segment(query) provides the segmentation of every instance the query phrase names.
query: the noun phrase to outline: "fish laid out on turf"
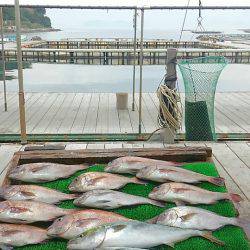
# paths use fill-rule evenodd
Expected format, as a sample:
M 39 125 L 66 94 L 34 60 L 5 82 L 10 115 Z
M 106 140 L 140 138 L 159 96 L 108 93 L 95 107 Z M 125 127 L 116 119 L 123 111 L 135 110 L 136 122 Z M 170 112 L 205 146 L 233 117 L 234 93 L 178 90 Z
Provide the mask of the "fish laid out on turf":
M 75 209 L 63 209 L 51 204 L 33 201 L 8 201 L 10 200 L 6 201 L 0 202 L 0 221 L 4 222 L 13 223 L 17 223 L 26 224 L 41 221 L 51 221 L 61 216 L 72 213 L 73 212 L 77 210 Z
M 13 248 L 11 247 L 19 247 L 34 244 L 40 244 L 44 242 L 50 238 L 47 234 L 47 230 L 32 226 L 26 225 L 4 224 L 0 224 L 0 249 L 8 250 Z
M 11 186 L 6 186 L 0 187 L 0 198 L 2 198 L 6 200 L 23 200 L 38 201 L 51 204 L 56 204 L 62 201 L 67 200 L 75 199 L 75 198 L 79 197 L 79 195 L 73 194 L 66 194 L 52 189 L 39 186 L 35 185 L 9 185 Z
M 78 206 L 90 207 L 104 209 L 113 209 L 126 206 L 130 206 L 142 204 L 149 204 L 154 205 L 160 207 L 165 207 L 165 204 L 160 202 L 139 196 L 137 196 L 112 190 L 93 190 L 85 193 L 81 196 L 79 198 L 75 199 L 73 203 Z
M 156 166 L 149 166 L 151 167 L 146 167 L 140 170 L 136 175 L 137 178 L 163 183 L 169 181 L 179 182 L 190 183 L 198 183 L 204 181 L 206 181 L 214 184 L 219 186 L 223 186 L 224 184 L 224 179 L 219 177 L 214 177 L 208 176 L 188 170 L 182 168 L 178 168 L 169 166 L 170 167 Z
M 141 169 L 147 166 L 154 166 L 156 165 L 168 167 L 169 166 L 180 166 L 184 164 L 182 163 L 169 161 L 165 161 L 152 159 L 140 157 L 126 156 L 125 157 L 121 157 L 109 162 L 105 169 L 106 172 L 115 173 L 122 173 L 135 174 Z
M 186 206 L 179 206 L 172 208 L 168 209 L 164 212 L 158 216 L 148 221 L 152 223 L 176 227 L 187 229 L 191 229 L 204 230 L 214 231 L 226 225 L 233 225 L 238 226 L 243 228 L 249 237 L 250 235 L 250 220 L 243 218 L 229 217 L 221 216 L 217 214 L 207 210 L 201 208 Z
M 68 165 L 44 162 L 42 163 L 33 163 L 21 165 L 18 166 L 12 170 L 10 172 L 8 176 L 10 178 L 16 180 L 25 181 L 23 182 L 39 183 L 48 182 L 63 178 L 66 178 L 72 175 L 77 171 L 86 169 L 89 167 L 86 165 Z
M 238 194 L 234 194 L 218 192 L 214 192 L 203 189 L 192 185 L 181 183 L 176 183 L 166 183 L 154 188 L 150 194 L 149 193 L 149 198 L 162 201 L 174 202 L 177 206 L 187 204 L 213 204 L 220 200 L 231 200 L 234 202 L 239 202 L 243 200 Z
M 168 245 L 173 247 L 175 243 L 179 242 L 194 236 L 200 236 L 206 238 L 215 243 L 223 245 L 224 243 L 212 236 L 211 232 L 207 232 L 197 230 L 189 229 L 184 229 L 172 227 L 156 224 L 150 224 L 142 222 L 136 221 L 131 221 L 129 222 L 120 222 L 102 226 L 83 233 L 79 238 L 73 239 L 68 242 L 68 249 L 72 250 L 79 249 L 96 249 L 105 247 L 108 248 L 117 247 L 144 248 L 148 248 L 155 247 L 161 245 Z
M 102 225 L 107 223 L 111 223 L 123 221 L 130 221 L 130 219 L 115 213 L 99 210 L 90 209 L 88 210 L 83 210 L 75 212 L 57 219 L 53 223 L 48 229 L 48 235 L 67 239 L 71 239 L 76 237 L 86 231 Z
M 145 185 L 145 182 L 138 180 L 135 176 L 134 178 L 130 178 L 119 175 L 107 173 L 97 172 L 87 172 L 75 178 L 69 186 L 69 190 L 71 191 L 78 192 L 84 192 L 92 190 L 101 189 L 117 189 L 121 188 L 127 184 L 130 183 Z

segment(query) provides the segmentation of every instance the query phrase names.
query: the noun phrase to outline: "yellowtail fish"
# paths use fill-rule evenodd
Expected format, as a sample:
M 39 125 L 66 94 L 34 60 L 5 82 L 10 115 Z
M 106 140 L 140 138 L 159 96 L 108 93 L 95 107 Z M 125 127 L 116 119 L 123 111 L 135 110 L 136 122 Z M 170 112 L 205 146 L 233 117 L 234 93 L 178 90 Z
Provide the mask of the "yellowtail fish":
M 120 222 L 102 226 L 91 230 L 86 232 L 79 237 L 71 240 L 68 243 L 68 249 L 73 250 L 80 249 L 84 250 L 91 249 L 119 247 L 128 248 L 146 248 L 146 249 L 162 245 L 167 245 L 173 247 L 175 243 L 182 241 L 195 236 L 200 236 L 209 239 L 209 240 L 218 244 L 223 245 L 224 243 L 216 238 L 209 232 L 190 229 L 184 229 L 172 227 L 156 224 L 150 224 L 142 222 L 136 221 L 131 221 L 127 222 Z

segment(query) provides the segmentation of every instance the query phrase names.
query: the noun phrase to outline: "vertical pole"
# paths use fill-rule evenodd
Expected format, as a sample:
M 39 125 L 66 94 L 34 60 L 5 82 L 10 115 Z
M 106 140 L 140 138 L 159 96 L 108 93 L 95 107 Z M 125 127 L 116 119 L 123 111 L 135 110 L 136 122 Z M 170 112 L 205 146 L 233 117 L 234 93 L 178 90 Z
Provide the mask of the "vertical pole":
M 24 97 L 23 78 L 23 74 L 22 59 L 21 40 L 21 28 L 20 11 L 19 0 L 15 0 L 15 15 L 16 29 L 16 33 L 17 53 L 18 73 L 19 93 L 19 117 L 20 121 L 21 139 L 21 143 L 23 144 L 27 143 L 26 125 L 25 114 L 25 101 Z
M 2 51 L 2 59 L 3 75 L 3 79 L 4 95 L 4 109 L 6 113 L 7 109 L 7 102 L 6 85 L 6 70 L 5 59 L 4 42 L 4 28 L 3 13 L 3 9 L 1 6 L 0 11 L 0 15 L 1 31 L 1 39 L 2 49 L 1 47 Z
M 144 27 L 144 9 L 141 9 L 141 31 L 140 48 L 140 80 L 139 97 L 139 134 L 141 134 L 142 120 L 142 83 L 143 65 L 143 47 L 144 33 L 143 35 Z
M 132 111 L 136 110 L 135 109 L 135 87 L 136 83 L 135 85 L 136 68 L 136 58 L 137 42 L 136 44 L 137 36 L 137 9 L 135 9 L 134 12 L 134 50 L 133 59 L 134 57 L 133 64 L 133 94 L 132 107 Z

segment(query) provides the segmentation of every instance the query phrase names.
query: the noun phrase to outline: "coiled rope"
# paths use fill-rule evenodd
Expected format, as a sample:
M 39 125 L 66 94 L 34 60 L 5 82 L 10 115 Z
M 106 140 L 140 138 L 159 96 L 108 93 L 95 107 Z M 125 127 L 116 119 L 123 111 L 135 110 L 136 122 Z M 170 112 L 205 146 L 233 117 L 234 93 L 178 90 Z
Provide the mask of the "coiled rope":
M 159 101 L 160 113 L 158 117 L 158 123 L 160 127 L 169 127 L 172 131 L 176 131 L 180 129 L 181 128 L 182 120 L 182 110 L 181 99 L 179 93 L 177 89 L 171 89 L 166 86 L 166 85 L 162 84 L 158 87 L 157 94 Z M 167 104 L 166 102 L 167 99 Z

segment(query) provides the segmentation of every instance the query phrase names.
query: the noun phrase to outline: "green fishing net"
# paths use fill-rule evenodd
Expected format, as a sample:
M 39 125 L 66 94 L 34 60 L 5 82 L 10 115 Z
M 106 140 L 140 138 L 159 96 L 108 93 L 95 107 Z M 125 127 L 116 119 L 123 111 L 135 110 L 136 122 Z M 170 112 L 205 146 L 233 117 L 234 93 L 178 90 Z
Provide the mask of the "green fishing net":
M 216 140 L 215 126 L 214 119 L 214 105 L 215 93 L 218 80 L 221 73 L 224 68 L 227 64 L 226 58 L 219 56 L 210 56 L 208 57 L 203 57 L 185 60 L 181 60 L 178 64 L 183 78 L 185 89 L 185 120 L 186 140 L 193 141 L 209 141 Z

